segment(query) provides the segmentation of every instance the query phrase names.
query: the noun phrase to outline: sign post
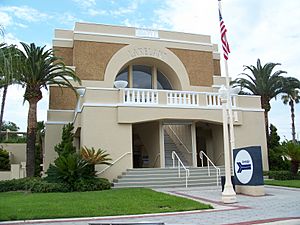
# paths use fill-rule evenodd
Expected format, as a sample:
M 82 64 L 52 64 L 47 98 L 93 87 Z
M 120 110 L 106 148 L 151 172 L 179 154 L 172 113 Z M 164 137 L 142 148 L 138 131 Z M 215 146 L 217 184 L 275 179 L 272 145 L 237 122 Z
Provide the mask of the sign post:
M 234 159 L 234 170 L 236 185 L 236 192 L 239 193 L 256 196 L 261 196 L 265 194 L 264 188 L 263 171 L 262 167 L 261 146 L 252 146 L 237 149 L 234 149 L 233 153 Z

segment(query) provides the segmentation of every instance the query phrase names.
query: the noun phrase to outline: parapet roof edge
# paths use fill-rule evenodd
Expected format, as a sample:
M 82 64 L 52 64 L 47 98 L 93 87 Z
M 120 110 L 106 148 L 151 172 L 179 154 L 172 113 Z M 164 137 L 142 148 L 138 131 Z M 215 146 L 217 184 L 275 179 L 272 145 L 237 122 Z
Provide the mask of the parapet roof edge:
M 66 34 L 71 39 L 70 35 L 76 32 L 84 32 L 101 33 L 105 33 L 112 36 L 116 35 L 121 34 L 128 36 L 136 37 L 135 33 L 136 29 L 141 29 L 157 31 L 161 39 L 165 39 L 178 40 L 178 41 L 191 39 L 193 42 L 197 42 L 206 43 L 212 44 L 210 35 L 183 32 L 148 28 L 131 27 L 116 25 L 112 25 L 95 23 L 87 22 L 75 22 L 74 29 L 64 29 L 56 28 L 55 31 L 54 38 L 66 38 Z M 89 30 L 88 28 L 92 27 L 93 25 L 96 30 Z M 102 30 L 97 32 L 97 28 Z M 104 30 L 100 29 L 104 27 Z M 194 39 L 199 39 L 198 41 Z

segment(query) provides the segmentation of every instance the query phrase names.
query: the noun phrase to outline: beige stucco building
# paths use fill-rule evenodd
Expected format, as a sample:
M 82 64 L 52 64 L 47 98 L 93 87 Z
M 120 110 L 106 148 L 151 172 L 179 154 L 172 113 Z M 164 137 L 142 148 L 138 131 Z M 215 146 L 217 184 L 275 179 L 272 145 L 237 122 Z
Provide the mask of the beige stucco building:
M 78 148 L 84 146 L 105 149 L 111 156 L 113 163 L 111 167 L 101 166 L 97 167 L 101 176 L 113 179 L 129 168 L 153 167 L 166 167 L 170 166 L 171 151 L 175 150 L 186 166 L 195 167 L 200 166 L 199 152 L 204 151 L 216 165 L 224 165 L 223 144 L 222 111 L 218 89 L 226 82 L 220 71 L 220 54 L 216 45 L 211 43 L 210 36 L 184 33 L 85 23 L 76 23 L 74 30 L 55 30 L 53 45 L 57 55 L 63 58 L 65 63 L 73 68 L 82 81 L 79 91 L 81 95 L 77 100 L 75 94 L 70 90 L 66 89 L 62 91 L 56 86 L 50 86 L 50 97 L 45 140 L 45 169 L 53 162 L 56 156 L 54 146 L 61 140 L 61 132 L 63 125 L 70 122 L 74 123 L 75 143 Z M 268 171 L 267 154 L 263 111 L 260 105 L 260 97 L 233 95 L 232 100 L 235 141 L 236 147 L 258 145 L 262 146 L 263 168 Z M 126 88 L 116 89 L 113 82 L 117 80 L 125 80 L 129 83 Z

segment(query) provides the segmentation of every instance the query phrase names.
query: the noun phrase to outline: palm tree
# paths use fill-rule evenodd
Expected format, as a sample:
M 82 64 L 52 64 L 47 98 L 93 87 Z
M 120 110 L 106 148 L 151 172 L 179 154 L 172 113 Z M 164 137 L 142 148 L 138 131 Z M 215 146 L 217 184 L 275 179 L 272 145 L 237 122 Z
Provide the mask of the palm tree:
M 283 89 L 284 89 L 284 93 L 281 98 L 282 98 L 284 104 L 289 104 L 291 113 L 292 137 L 293 142 L 296 142 L 295 121 L 295 104 L 299 103 L 300 101 L 300 95 L 299 91 L 300 87 L 300 81 L 295 78 L 291 79 L 293 80 L 288 80 L 288 82 L 284 82 Z
M 4 111 L 6 99 L 7 94 L 8 86 L 12 84 L 15 80 L 17 72 L 16 70 L 18 61 L 17 58 L 19 56 L 18 53 L 19 52 L 14 45 L 12 45 L 8 46 L 4 44 L 0 44 L 0 88 L 3 88 L 3 92 L 2 99 L 0 115 L 0 131 L 2 126 L 3 122 Z
M 90 166 L 91 173 L 95 171 L 95 166 L 96 164 L 100 164 L 111 165 L 111 164 L 109 161 L 113 160 L 109 157 L 109 154 L 104 150 L 100 149 L 96 150 L 92 147 L 93 148 L 88 148 L 85 146 L 80 150 L 80 154 L 81 158 L 85 160 Z
M 248 93 L 261 96 L 261 106 L 264 110 L 265 123 L 265 127 L 267 140 L 269 135 L 268 122 L 268 113 L 271 108 L 270 101 L 274 98 L 279 94 L 283 92 L 282 87 L 283 80 L 286 79 L 280 75 L 287 72 L 280 70 L 273 72 L 275 67 L 282 64 L 276 63 L 267 63 L 262 66 L 259 58 L 257 61 L 257 65 L 244 66 L 244 71 L 249 70 L 252 74 L 243 73 L 239 75 L 245 76 L 245 78 L 238 78 L 233 81 L 233 83 L 239 85 L 247 91 Z
M 92 147 L 93 148 L 87 148 L 86 146 L 82 148 L 80 152 L 81 157 L 85 160 L 90 164 L 94 164 L 92 165 L 99 164 L 103 164 L 110 165 L 112 164 L 108 161 L 111 161 L 111 158 L 109 158 L 109 154 L 104 150 L 100 149 L 96 150 Z
M 26 171 L 28 177 L 34 176 L 35 147 L 36 139 L 37 115 L 37 104 L 42 98 L 42 94 L 41 89 L 43 88 L 47 89 L 47 85 L 56 85 L 60 87 L 68 87 L 75 91 L 75 89 L 68 79 L 69 78 L 76 82 L 80 83 L 80 79 L 75 74 L 73 70 L 65 66 L 61 59 L 55 56 L 52 49 L 46 50 L 45 47 L 36 46 L 33 42 L 29 45 L 21 42 L 25 52 L 21 52 L 19 74 L 18 83 L 25 87 L 24 101 L 28 101 L 29 105 L 27 128 L 26 164 Z

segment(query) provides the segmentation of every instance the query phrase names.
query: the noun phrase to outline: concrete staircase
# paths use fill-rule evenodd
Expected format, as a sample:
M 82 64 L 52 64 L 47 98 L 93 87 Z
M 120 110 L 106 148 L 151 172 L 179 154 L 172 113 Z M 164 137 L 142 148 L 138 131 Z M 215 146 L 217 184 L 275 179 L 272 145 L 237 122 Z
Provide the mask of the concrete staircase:
M 173 166 L 172 153 L 174 150 L 179 157 L 183 163 L 184 165 L 188 165 L 188 163 L 183 153 L 178 149 L 176 145 L 167 133 L 168 132 L 164 131 L 164 139 L 165 157 L 165 167 L 171 167 Z
M 185 187 L 185 170 L 181 168 L 181 178 L 178 177 L 178 168 L 138 168 L 136 169 L 129 169 L 115 180 L 114 179 L 113 186 L 115 188 L 139 187 L 158 188 L 183 187 Z M 212 186 L 216 186 L 217 184 L 216 170 L 212 167 L 210 168 L 211 176 L 208 176 L 208 172 L 207 167 L 203 167 L 199 168 L 190 168 L 190 176 L 188 179 L 188 187 L 197 187 Z M 220 167 L 221 171 L 221 176 L 225 175 L 224 174 L 224 167 Z M 219 176 L 219 185 L 221 180 Z

